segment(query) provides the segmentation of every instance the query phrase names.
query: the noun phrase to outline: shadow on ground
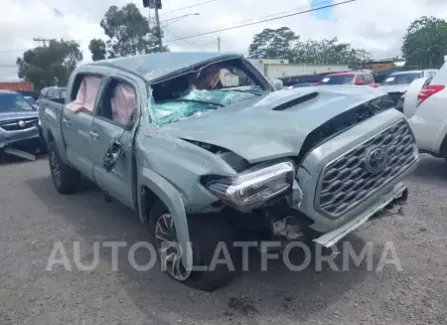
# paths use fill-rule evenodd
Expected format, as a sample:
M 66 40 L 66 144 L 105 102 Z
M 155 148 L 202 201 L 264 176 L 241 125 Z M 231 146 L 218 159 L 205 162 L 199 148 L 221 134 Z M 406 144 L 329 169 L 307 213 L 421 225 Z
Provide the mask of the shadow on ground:
M 423 184 L 432 183 L 434 182 L 436 185 L 440 184 L 444 184 L 447 180 L 447 165 L 443 159 L 436 159 L 426 154 L 421 154 L 419 164 L 414 172 L 410 175 L 409 179 Z
M 128 250 L 121 249 L 118 272 L 111 274 L 117 277 L 120 284 L 142 312 L 146 313 L 149 318 L 156 319 L 159 324 L 168 323 L 159 315 L 173 313 L 188 321 L 188 317 L 202 321 L 220 319 L 233 324 L 235 318 L 245 318 L 254 324 L 257 316 L 271 318 L 286 313 L 297 322 L 312 318 L 312 314 L 321 311 L 370 276 L 375 276 L 374 272 L 367 271 L 364 265 L 358 267 L 351 264 L 350 271 L 332 271 L 328 264 L 324 263 L 321 271 L 316 271 L 314 263 L 301 272 L 289 271 L 282 261 L 269 261 L 267 273 L 259 269 L 260 259 L 259 254 L 251 254 L 251 271 L 241 273 L 240 277 L 228 286 L 212 293 L 206 293 L 190 289 L 170 279 L 156 268 L 146 272 L 140 272 L 130 267 L 127 256 Z M 81 193 L 65 196 L 57 194 L 49 177 L 26 180 L 27 184 L 37 197 L 48 206 L 48 210 L 55 214 L 74 227 L 77 234 L 87 244 L 96 241 L 126 241 L 128 247 L 138 241 L 148 241 L 148 232 L 139 223 L 134 213 L 122 205 L 113 201 L 109 203 L 105 202 L 103 193 L 94 186 L 87 186 Z M 347 239 L 358 254 L 363 249 L 364 241 L 352 234 Z M 135 255 L 138 263 L 142 265 L 148 261 L 147 250 L 138 250 Z M 107 262 L 111 260 L 110 248 L 101 248 L 101 260 Z M 87 247 L 83 259 L 88 263 L 92 258 L 92 252 Z M 303 261 L 303 255 L 295 254 L 291 260 L 297 264 Z M 341 270 L 342 259 L 340 255 L 335 261 Z M 374 266 L 378 261 L 379 255 L 374 253 Z M 99 272 L 110 274 L 107 269 Z M 157 315 L 153 311 L 157 305 Z

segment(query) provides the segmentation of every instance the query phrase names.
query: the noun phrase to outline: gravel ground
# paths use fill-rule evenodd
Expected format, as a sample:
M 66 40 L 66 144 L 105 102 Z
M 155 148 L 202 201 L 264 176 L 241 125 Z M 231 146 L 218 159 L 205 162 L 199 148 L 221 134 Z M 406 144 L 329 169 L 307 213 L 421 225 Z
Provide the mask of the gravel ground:
M 447 206 L 446 178 L 442 175 L 443 161 L 424 156 L 418 169 L 408 180 L 410 192 L 409 202 L 402 213 L 372 221 L 345 239 L 360 250 L 368 240 L 374 243 L 374 265 L 377 266 L 386 243 L 392 240 L 403 269 L 399 271 L 392 265 L 385 265 L 382 271 L 367 271 L 365 265 L 351 267 L 349 271 L 333 271 L 326 264 L 320 272 L 311 267 L 301 272 L 290 272 L 280 261 L 269 263 L 269 272 L 262 272 L 256 267 L 244 273 L 229 286 L 212 293 L 206 293 L 192 290 L 171 280 L 156 268 L 148 272 L 140 272 L 127 265 L 126 251 L 119 256 L 119 270 L 111 271 L 111 249 L 101 248 L 99 265 L 92 271 L 79 271 L 74 265 L 71 272 L 58 267 L 46 272 L 45 268 L 55 242 L 62 241 L 69 259 L 73 254 L 73 241 L 80 242 L 83 262 L 92 261 L 94 241 L 126 241 L 130 243 L 147 239 L 147 234 L 129 210 L 116 202 L 106 203 L 102 193 L 93 187 L 71 196 L 59 196 L 52 187 L 46 158 L 34 162 L 12 163 L 0 167 L 0 325 L 33 324 L 93 324 L 97 325 L 130 324 L 238 324 L 341 324 L 345 325 L 374 324 L 447 324 Z M 143 264 L 145 256 L 136 252 L 137 260 Z

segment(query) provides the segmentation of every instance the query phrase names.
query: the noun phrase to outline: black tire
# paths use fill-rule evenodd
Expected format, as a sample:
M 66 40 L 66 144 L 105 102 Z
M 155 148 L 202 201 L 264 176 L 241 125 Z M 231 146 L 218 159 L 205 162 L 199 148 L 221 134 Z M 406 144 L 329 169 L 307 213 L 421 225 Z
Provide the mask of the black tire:
M 188 221 L 189 232 L 193 254 L 193 266 L 210 266 L 214 255 L 215 250 L 219 242 L 224 242 L 230 254 L 234 270 L 231 266 L 223 264 L 216 264 L 214 270 L 204 271 L 197 271 L 193 270 L 187 278 L 181 281 L 177 279 L 167 272 L 170 277 L 179 282 L 194 289 L 198 289 L 210 292 L 225 286 L 232 282 L 239 273 L 239 261 L 236 257 L 233 241 L 232 229 L 226 221 L 216 217 L 207 215 L 203 217 L 191 217 Z M 159 251 L 160 247 L 156 239 L 156 226 L 163 215 L 169 212 L 165 206 L 158 200 L 154 205 L 150 212 L 151 227 L 151 237 L 156 248 L 160 265 L 162 265 Z M 224 258 L 221 253 L 218 258 Z
M 76 192 L 78 188 L 80 181 L 80 173 L 63 162 L 60 156 L 55 143 L 52 141 L 48 143 L 49 158 L 48 156 L 50 170 L 54 186 L 59 193 L 64 194 L 70 194 Z

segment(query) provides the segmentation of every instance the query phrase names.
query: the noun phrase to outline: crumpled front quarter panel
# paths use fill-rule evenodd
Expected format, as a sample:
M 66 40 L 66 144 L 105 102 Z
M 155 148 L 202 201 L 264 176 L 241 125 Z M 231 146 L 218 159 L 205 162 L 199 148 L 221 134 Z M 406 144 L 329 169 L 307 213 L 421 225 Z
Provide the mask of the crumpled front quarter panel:
M 208 151 L 188 142 L 165 134 L 156 128 L 151 129 L 141 128 L 136 137 L 136 152 L 139 169 L 146 168 L 159 175 L 177 189 L 180 196 L 181 196 L 187 213 L 193 213 L 200 212 L 203 208 L 208 206 L 218 199 L 211 194 L 201 185 L 200 180 L 201 176 L 208 175 L 235 176 L 236 172 L 224 161 L 214 154 Z

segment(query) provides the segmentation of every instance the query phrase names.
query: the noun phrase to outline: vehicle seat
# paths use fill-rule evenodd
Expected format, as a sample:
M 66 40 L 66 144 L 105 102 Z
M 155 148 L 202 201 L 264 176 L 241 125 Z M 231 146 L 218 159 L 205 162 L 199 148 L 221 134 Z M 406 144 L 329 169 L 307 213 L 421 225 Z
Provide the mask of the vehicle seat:
M 132 112 L 136 107 L 136 98 L 135 93 L 133 88 L 127 85 L 122 83 L 118 83 L 114 88 L 113 95 L 111 99 L 111 107 L 112 119 L 113 121 L 123 125 L 127 124 Z

